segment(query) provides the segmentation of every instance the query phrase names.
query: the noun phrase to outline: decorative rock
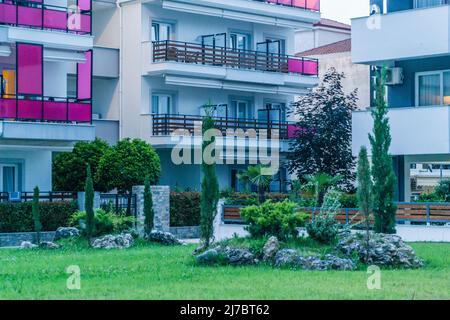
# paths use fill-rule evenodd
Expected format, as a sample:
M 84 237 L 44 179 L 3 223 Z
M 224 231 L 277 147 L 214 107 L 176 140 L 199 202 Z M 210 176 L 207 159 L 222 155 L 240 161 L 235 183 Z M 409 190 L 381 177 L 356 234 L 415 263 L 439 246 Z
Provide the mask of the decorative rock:
M 288 249 L 283 249 L 278 252 L 275 257 L 275 261 L 274 265 L 277 267 L 286 267 L 297 268 L 305 270 L 315 270 L 319 271 L 330 270 L 352 270 L 356 269 L 356 264 L 352 260 L 344 258 L 340 258 L 336 256 L 329 254 L 324 257 L 324 259 L 320 259 L 320 257 L 314 256 L 302 257 L 296 250 Z
M 30 249 L 35 248 L 38 246 L 28 241 L 22 241 L 20 247 L 22 249 Z
M 167 245 L 181 245 L 181 243 L 175 236 L 168 232 L 156 231 L 152 231 L 151 233 L 146 236 L 149 241 L 161 243 Z
M 128 248 L 132 246 L 134 242 L 134 240 L 131 234 L 122 234 L 118 235 L 107 235 L 103 237 L 97 239 L 93 242 L 92 246 L 95 248 L 111 249 L 116 248 Z
M 356 234 L 350 235 L 340 241 L 337 246 L 337 249 L 349 257 L 357 256 L 361 262 L 382 266 L 400 267 L 409 268 L 418 268 L 423 267 L 424 263 L 421 259 L 417 257 L 414 251 L 409 245 L 405 244 L 399 236 L 394 235 L 370 233 L 368 246 L 366 243 L 365 235 L 361 234 Z
M 43 241 L 45 242 L 40 242 L 39 245 L 40 248 L 51 249 L 56 249 L 60 248 L 60 245 L 57 244 L 53 242 L 49 242 Z
M 234 248 L 228 246 L 224 248 L 218 247 L 207 250 L 195 258 L 199 264 L 211 264 L 218 263 L 238 266 L 239 265 L 251 265 L 257 262 L 254 256 L 248 249 Z
M 274 265 L 277 267 L 293 267 L 299 264 L 299 260 L 301 258 L 297 251 L 292 249 L 284 249 L 277 252 L 274 258 Z
M 64 239 L 74 237 L 78 237 L 80 236 L 80 232 L 77 228 L 73 227 L 59 227 L 56 231 L 54 239 L 54 241 L 61 240 L 59 239 Z
M 263 261 L 272 261 L 278 251 L 280 246 L 279 243 L 278 239 L 275 237 L 273 236 L 268 239 L 263 248 Z
M 205 264 L 205 265 L 217 263 L 219 260 L 219 254 L 217 250 L 215 249 L 209 249 L 196 257 L 196 259 L 197 263 L 201 264 Z

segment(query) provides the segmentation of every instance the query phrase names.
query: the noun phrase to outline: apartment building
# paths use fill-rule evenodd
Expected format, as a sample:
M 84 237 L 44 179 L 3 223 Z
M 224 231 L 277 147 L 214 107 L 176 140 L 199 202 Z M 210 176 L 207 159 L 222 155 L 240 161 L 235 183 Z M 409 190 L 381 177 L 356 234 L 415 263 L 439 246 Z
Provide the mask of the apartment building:
M 67 1 L 57 0 L 32 0 L 26 1 L 0 0 L 0 80 L 1 86 L 0 109 L 0 192 L 29 191 L 38 185 L 42 191 L 52 191 L 52 157 L 56 152 L 69 151 L 77 141 L 89 141 L 95 138 L 95 129 L 92 123 L 92 86 L 93 52 L 92 20 L 93 6 L 90 0 Z
M 295 29 L 311 29 L 314 23 L 320 20 L 319 0 L 231 0 L 227 1 L 209 0 L 155 0 L 141 1 L 119 0 L 117 9 L 112 13 L 97 14 L 96 19 L 103 20 L 98 42 L 99 46 L 114 47 L 117 43 L 120 50 L 120 69 L 118 104 L 111 103 L 113 110 L 103 118 L 107 120 L 118 115 L 120 138 L 141 138 L 153 145 L 161 157 L 162 173 L 160 183 L 183 189 L 199 190 L 201 183 L 201 166 L 192 159 L 193 164 L 176 164 L 172 158 L 172 150 L 180 141 L 171 136 L 175 130 L 187 130 L 193 137 L 188 145 L 192 144 L 192 153 L 201 148 L 199 136 L 194 137 L 194 128 L 205 114 L 205 104 L 213 105 L 216 126 L 223 132 L 229 129 L 267 129 L 269 134 L 279 131 L 280 143 L 276 148 L 283 158 L 288 150 L 288 138 L 293 136 L 293 124 L 289 123 L 288 109 L 295 96 L 304 93 L 318 83 L 318 61 L 307 57 L 295 57 Z M 236 175 L 254 161 L 248 150 L 251 143 L 258 143 L 259 139 L 247 138 L 242 140 L 246 151 L 244 155 L 223 155 L 224 164 L 217 165 L 217 172 L 221 189 L 240 188 Z M 277 191 L 285 189 L 288 176 L 284 165 L 275 177 L 270 189 Z M 265 156 L 266 160 L 274 156 L 270 152 Z M 237 140 L 231 139 L 223 143 L 228 144 Z
M 416 190 L 417 174 L 426 177 L 426 172 L 417 172 L 417 168 L 423 168 L 423 164 L 431 164 L 431 170 L 438 170 L 440 177 L 445 176 L 445 166 L 450 160 L 450 43 L 448 35 L 450 24 L 450 8 L 448 0 L 401 0 L 379 1 L 372 0 L 371 16 L 352 19 L 352 58 L 354 63 L 369 65 L 374 69 L 383 66 L 389 67 L 388 78 L 387 101 L 390 108 L 389 115 L 391 128 L 392 142 L 390 151 L 394 158 L 394 165 L 398 179 L 397 199 L 409 201 L 412 195 L 412 188 Z M 369 145 L 367 135 L 372 129 L 372 120 L 369 110 L 358 112 L 353 114 L 353 151 L 356 155 L 361 145 Z

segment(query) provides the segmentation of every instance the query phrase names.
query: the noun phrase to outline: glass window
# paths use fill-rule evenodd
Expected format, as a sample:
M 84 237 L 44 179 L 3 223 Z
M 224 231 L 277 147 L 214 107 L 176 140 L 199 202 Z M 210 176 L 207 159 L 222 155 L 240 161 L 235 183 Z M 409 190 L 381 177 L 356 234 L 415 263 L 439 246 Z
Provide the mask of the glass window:
M 419 76 L 419 106 L 435 106 L 441 104 L 441 74 L 432 74 L 430 75 L 425 75 Z
M 15 165 L 0 165 L 0 177 L 1 185 L 0 183 L 2 193 L 3 192 L 14 192 L 18 191 L 18 173 L 17 166 Z
M 151 31 L 152 41 L 160 41 L 171 40 L 172 38 L 172 25 L 167 23 L 154 22 L 153 24 L 152 22 L 152 27 Z
M 446 4 L 448 0 L 414 0 L 414 7 L 417 8 L 422 8 L 436 6 Z
M 167 94 L 153 94 L 152 97 L 152 107 L 151 109 L 153 114 L 172 114 L 174 113 L 173 106 L 173 99 L 171 95 Z
M 443 77 L 443 104 L 446 106 L 450 106 L 450 71 L 446 72 L 444 72 Z

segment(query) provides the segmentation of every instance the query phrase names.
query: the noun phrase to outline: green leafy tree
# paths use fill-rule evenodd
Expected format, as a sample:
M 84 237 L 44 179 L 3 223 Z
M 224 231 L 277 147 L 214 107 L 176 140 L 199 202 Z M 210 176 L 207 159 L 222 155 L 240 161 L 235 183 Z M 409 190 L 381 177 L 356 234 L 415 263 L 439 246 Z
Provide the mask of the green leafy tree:
M 329 188 L 337 185 L 342 178 L 342 176 L 338 175 L 334 177 L 326 173 L 319 173 L 311 175 L 307 175 L 303 177 L 306 182 L 303 186 L 303 189 L 308 191 L 314 195 L 315 201 L 315 207 L 319 207 L 322 205 L 324 197 Z
M 86 178 L 86 170 L 88 163 L 91 167 L 92 174 L 94 178 L 94 189 L 98 191 L 106 191 L 104 181 L 96 180 L 95 177 L 100 159 L 109 148 L 110 148 L 107 142 L 97 138 L 97 139 L 91 142 L 80 142 L 76 143 L 72 151 L 58 154 L 53 161 L 53 190 L 58 191 L 71 191 L 75 192 L 84 190 L 84 186 Z
M 450 201 L 450 180 L 446 179 L 439 182 L 435 189 L 435 194 L 439 200 L 439 201 L 446 202 Z
M 145 221 L 144 219 L 145 232 L 146 234 L 150 233 L 153 229 L 154 225 L 154 217 L 153 202 L 151 189 L 150 184 L 150 180 L 148 176 L 147 176 L 145 180 L 144 195 L 144 213 Z
M 86 233 L 89 243 L 95 233 L 95 224 L 94 201 L 94 190 L 93 181 L 91 173 L 90 165 L 88 165 L 86 170 L 87 172 L 86 176 L 85 189 L 85 200 L 86 222 Z
M 97 181 L 105 181 L 107 191 L 115 188 L 121 193 L 128 195 L 128 202 L 127 213 L 129 216 L 131 209 L 132 187 L 138 185 L 143 185 L 147 176 L 151 184 L 156 184 L 159 178 L 161 170 L 160 159 L 153 147 L 144 141 L 139 139 L 132 139 L 127 138 L 118 142 L 115 146 L 107 150 L 100 160 L 97 172 Z
M 214 236 L 214 221 L 217 211 L 217 206 L 219 198 L 219 186 L 216 174 L 216 164 L 207 164 L 204 160 L 202 163 L 202 171 L 203 175 L 201 187 L 201 213 L 200 226 L 201 236 L 205 247 L 208 247 L 212 241 Z M 205 108 L 207 110 L 206 115 L 203 120 L 202 128 L 203 136 L 206 131 L 215 128 L 214 121 L 211 116 L 209 109 Z M 215 143 L 214 138 L 209 141 L 203 140 L 202 147 L 202 154 L 204 154 L 205 149 L 211 144 Z
M 352 154 L 351 143 L 352 111 L 356 109 L 357 95 L 357 90 L 347 94 L 343 90 L 342 81 L 345 77 L 343 73 L 339 73 L 332 67 L 325 74 L 321 85 L 311 92 L 302 96 L 292 104 L 294 115 L 298 117 L 296 137 L 292 142 L 289 157 L 289 171 L 299 177 L 321 173 L 325 173 L 331 176 L 341 175 L 340 187 L 349 190 L 353 189 L 355 159 Z
M 357 171 L 357 178 L 358 184 L 357 193 L 358 205 L 360 210 L 360 214 L 364 215 L 364 221 L 366 232 L 366 261 L 368 261 L 369 246 L 370 234 L 370 223 L 372 208 L 372 185 L 370 164 L 369 163 L 367 149 L 365 146 L 362 146 L 359 153 Z
M 260 204 L 265 203 L 265 193 L 269 186 L 272 180 L 272 176 L 264 175 L 263 172 L 264 167 L 260 165 L 256 166 L 249 166 L 246 171 L 243 172 L 238 175 L 238 179 L 246 186 L 246 189 L 249 189 L 249 185 L 251 184 L 256 186 L 258 191 L 258 199 Z
M 374 230 L 379 233 L 395 233 L 395 226 L 396 206 L 394 202 L 396 179 L 393 168 L 392 156 L 388 153 L 391 143 L 389 120 L 387 116 L 388 108 L 385 98 L 386 68 L 382 68 L 382 70 L 378 73 L 376 81 L 376 93 L 375 106 L 372 110 L 372 116 L 374 121 L 373 132 L 369 134 L 369 138 L 372 150 L 373 204 L 373 210 L 375 221 Z
M 40 216 L 39 204 L 40 192 L 38 187 L 37 185 L 34 189 L 32 207 L 32 213 L 34 224 L 34 230 L 36 234 L 37 245 L 38 244 L 40 243 L 40 233 L 42 230 L 42 226 Z

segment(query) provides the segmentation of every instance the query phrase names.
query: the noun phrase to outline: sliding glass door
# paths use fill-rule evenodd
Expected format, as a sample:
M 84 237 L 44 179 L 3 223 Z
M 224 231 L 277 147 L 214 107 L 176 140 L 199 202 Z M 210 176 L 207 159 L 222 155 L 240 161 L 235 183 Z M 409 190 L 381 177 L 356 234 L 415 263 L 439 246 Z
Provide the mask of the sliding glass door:
M 18 169 L 17 165 L 6 165 L 0 164 L 0 191 L 3 192 L 17 192 L 18 190 Z

